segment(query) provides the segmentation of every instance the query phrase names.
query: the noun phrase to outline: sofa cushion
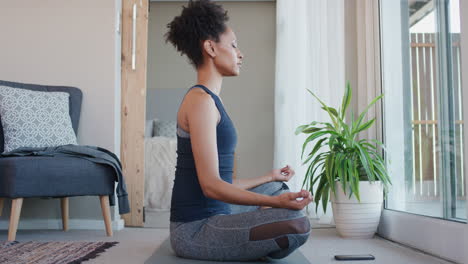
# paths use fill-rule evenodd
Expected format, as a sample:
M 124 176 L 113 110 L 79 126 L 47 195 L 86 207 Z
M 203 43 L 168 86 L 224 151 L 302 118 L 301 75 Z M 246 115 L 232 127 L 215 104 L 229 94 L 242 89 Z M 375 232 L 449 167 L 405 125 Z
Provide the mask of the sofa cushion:
M 107 195 L 114 194 L 115 172 L 112 167 L 92 162 L 84 159 L 72 157 L 54 157 L 32 156 L 24 157 L 10 157 L 0 158 L 0 197 L 18 198 L 19 197 L 62 197 L 88 195 Z
M 29 90 L 33 91 L 56 92 L 65 92 L 70 95 L 69 100 L 69 114 L 71 118 L 72 122 L 73 130 L 77 136 L 78 131 L 82 100 L 83 94 L 80 89 L 75 87 L 63 86 L 59 86 L 43 85 L 14 82 L 0 80 L 0 86 L 6 86 L 16 88 Z M 4 153 L 4 137 L 3 133 L 2 122 L 0 122 L 0 153 Z M 0 119 L 1 121 L 1 114 Z
M 0 112 L 4 138 L 4 152 L 8 152 L 21 147 L 47 147 L 71 144 L 77 144 L 76 136 L 73 130 L 71 120 L 69 113 L 69 94 L 62 92 L 41 92 L 15 88 L 0 85 Z

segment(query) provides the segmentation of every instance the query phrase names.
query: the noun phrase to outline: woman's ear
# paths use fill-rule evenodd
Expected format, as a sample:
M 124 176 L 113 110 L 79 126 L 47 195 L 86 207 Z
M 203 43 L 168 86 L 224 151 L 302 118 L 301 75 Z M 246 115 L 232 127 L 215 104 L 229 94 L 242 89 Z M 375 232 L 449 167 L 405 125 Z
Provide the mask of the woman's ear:
M 203 42 L 203 47 L 206 53 L 212 58 L 216 57 L 216 55 L 213 43 L 211 40 L 206 40 L 204 41 Z

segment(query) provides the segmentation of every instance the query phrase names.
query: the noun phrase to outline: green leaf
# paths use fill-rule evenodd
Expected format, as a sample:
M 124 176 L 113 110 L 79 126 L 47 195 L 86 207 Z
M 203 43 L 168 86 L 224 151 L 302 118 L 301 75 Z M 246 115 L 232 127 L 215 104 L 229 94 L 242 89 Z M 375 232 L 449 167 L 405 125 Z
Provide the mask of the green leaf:
M 344 133 L 343 137 L 350 137 L 348 136 L 352 133 L 350 133 L 350 129 L 348 125 L 340 118 L 336 119 L 338 120 Z
M 360 124 L 362 121 L 364 117 L 367 113 L 371 106 L 375 104 L 377 101 L 383 97 L 383 95 L 379 95 L 381 96 L 378 96 L 372 100 L 372 101 L 360 115 L 357 121 L 357 126 L 360 126 Z
M 358 191 L 356 188 L 356 187 L 355 183 L 359 181 L 359 178 L 356 179 L 355 174 L 355 168 L 354 163 L 351 159 L 347 160 L 348 166 L 348 172 L 349 180 L 351 191 L 349 195 L 349 199 L 353 193 L 358 193 Z
M 298 126 L 295 131 L 295 135 L 299 135 L 298 134 L 302 133 L 302 131 L 308 127 L 310 126 L 308 125 L 300 125 L 302 126 Z
M 322 205 L 324 212 L 325 213 L 326 213 L 328 201 L 329 201 L 329 196 L 330 192 L 329 188 L 325 187 L 325 190 L 323 192 L 322 197 L 323 195 L 322 200 Z
M 344 155 L 340 165 L 341 165 L 341 170 L 343 175 L 344 183 L 342 185 L 344 191 L 345 191 L 346 194 L 346 191 L 348 189 L 344 189 L 349 185 L 348 166 L 347 160 L 350 158 L 346 155 Z
M 328 146 L 330 150 L 333 150 L 333 146 L 336 144 L 335 141 L 337 137 L 336 135 L 332 135 L 332 137 L 331 135 L 328 142 Z
M 313 173 L 312 171 L 312 175 L 315 175 L 315 172 L 320 168 L 322 169 L 321 174 L 320 172 L 320 176 L 323 172 L 323 163 L 320 164 L 314 168 Z M 312 182 L 311 186 L 315 185 L 316 181 L 320 178 L 317 177 L 316 176 Z
M 338 132 L 340 131 L 337 131 L 335 127 L 330 123 L 324 123 L 324 124 L 326 127 L 327 128 L 332 131 Z
M 346 182 L 347 182 L 345 176 L 344 169 L 345 167 L 343 163 L 342 162 L 344 159 L 343 155 L 337 153 L 337 157 L 335 161 L 335 167 L 337 168 L 337 172 L 339 180 L 342 186 L 342 188 L 346 195 L 346 188 L 345 190 Z
M 312 163 L 309 167 L 308 165 L 308 168 L 305 174 L 305 176 L 302 184 L 301 189 L 303 189 L 306 183 L 310 176 L 311 177 L 313 176 L 311 175 L 310 175 L 311 169 L 313 164 Z M 309 189 L 308 187 L 307 189 Z
M 374 139 L 372 140 L 371 141 L 379 145 L 383 145 L 383 143 L 377 140 Z
M 375 179 L 373 170 L 373 164 L 374 163 L 370 162 L 370 158 L 366 151 L 358 144 L 356 144 L 356 146 L 359 150 L 359 154 L 360 160 L 370 181 L 374 181 Z
M 326 111 L 331 113 L 332 114 L 337 118 L 339 118 L 338 112 L 335 108 L 329 107 L 324 106 L 324 107 L 321 108 Z
M 324 169 L 323 164 L 324 166 L 324 162 L 323 160 L 326 155 L 326 153 L 322 153 L 318 155 L 314 158 L 314 159 L 310 166 L 312 171 L 311 174 L 310 184 L 310 188 L 311 192 L 312 192 L 316 182 L 320 177 L 318 176 L 316 176 L 316 171 L 321 168 L 322 170 L 322 172 L 318 175 L 321 175 Z
M 308 125 L 310 126 L 314 126 L 318 124 L 325 124 L 322 122 L 317 121 L 313 121 Z
M 357 129 L 356 131 L 353 131 L 353 134 L 356 134 L 371 127 L 374 122 L 375 122 L 376 118 L 371 119 L 373 120 L 368 121 L 362 125 L 358 128 Z
M 326 159 L 326 163 L 325 164 L 326 168 L 325 170 L 327 179 L 329 186 L 333 193 L 335 193 L 335 189 L 334 182 L 335 179 L 333 169 L 334 169 L 333 162 L 334 164 L 335 153 L 331 153 Z
M 315 158 L 313 163 L 311 163 L 311 166 L 313 166 L 313 169 L 311 169 L 312 171 L 312 175 L 315 175 L 315 173 L 320 167 L 324 165 L 324 162 L 322 158 L 318 157 L 316 160 Z
M 325 109 L 328 113 L 335 127 L 338 127 L 336 120 L 333 114 L 328 110 L 328 106 L 318 97 L 311 91 L 308 88 L 307 90 L 308 92 L 312 94 L 312 96 L 316 98 Z
M 348 107 L 350 104 L 352 97 L 352 90 L 349 81 L 346 83 L 345 93 L 342 100 L 341 113 L 341 118 L 344 119 L 346 114 L 346 111 Z
M 327 131 L 318 131 L 320 132 L 316 132 L 310 135 L 305 141 L 302 148 L 301 158 L 302 160 L 305 149 L 307 145 L 307 144 L 316 139 L 324 135 L 330 133 Z
M 305 129 L 301 132 L 307 134 L 308 134 L 319 131 L 325 128 L 312 127 L 310 128 Z
M 303 165 L 307 164 L 310 160 L 311 159 L 313 158 L 313 155 L 312 155 L 308 154 L 310 155 L 306 158 L 306 160 L 302 162 L 302 166 Z
M 369 143 L 365 142 L 364 141 L 366 140 L 361 140 L 364 142 L 361 142 L 362 145 L 373 149 L 376 150 L 377 148 L 377 147 Z
M 321 168 L 322 169 L 320 173 L 320 174 L 315 177 L 314 178 L 311 182 L 310 186 L 312 186 L 310 189 L 310 190 L 313 194 L 313 185 L 314 187 L 316 183 L 316 181 L 321 179 L 323 174 L 324 174 L 324 169 L 322 165 Z M 315 173 L 312 174 L 315 175 Z
M 359 174 L 358 167 L 356 166 L 354 166 L 354 175 L 355 177 L 353 183 L 354 193 L 358 201 L 360 202 L 359 185 Z
M 386 173 L 383 169 L 379 164 L 375 164 L 374 166 L 376 171 L 376 177 L 380 182 L 381 180 L 382 184 L 386 185 L 388 184 L 387 180 Z
M 322 147 L 322 143 L 329 138 L 323 138 L 319 140 L 315 145 L 313 149 L 309 155 L 309 156 L 306 161 L 303 162 L 303 164 L 306 164 L 318 151 Z
M 325 173 L 323 173 L 319 175 L 320 180 L 317 188 L 316 193 L 314 197 L 314 200 L 316 204 L 316 213 L 318 209 L 318 207 L 320 203 L 322 192 L 324 189 L 328 189 L 327 186 L 327 180 L 324 174 Z
M 392 184 L 391 181 L 390 177 L 389 177 L 385 166 L 383 161 L 380 157 L 376 159 L 375 162 L 374 166 L 379 170 L 380 174 L 379 180 L 383 181 L 386 186 L 387 184 L 387 186 Z

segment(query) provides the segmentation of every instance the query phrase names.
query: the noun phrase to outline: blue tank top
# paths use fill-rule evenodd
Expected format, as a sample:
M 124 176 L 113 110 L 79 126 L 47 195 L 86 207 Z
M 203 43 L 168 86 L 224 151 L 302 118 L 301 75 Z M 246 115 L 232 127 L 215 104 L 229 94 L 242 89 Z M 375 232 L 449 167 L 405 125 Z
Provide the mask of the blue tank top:
M 170 221 L 175 222 L 188 222 L 206 218 L 219 214 L 230 214 L 230 207 L 227 203 L 209 198 L 204 195 L 198 180 L 189 134 L 177 126 L 177 159 L 174 183 L 172 192 Z M 234 153 L 237 142 L 237 137 L 236 130 L 233 123 L 226 112 L 221 101 L 218 96 L 202 85 L 195 85 L 188 90 L 199 86 L 214 99 L 216 106 L 220 113 L 221 117 L 220 121 L 217 125 L 216 130 L 219 167 L 219 172 L 221 179 L 232 184 L 232 178 L 234 159 Z

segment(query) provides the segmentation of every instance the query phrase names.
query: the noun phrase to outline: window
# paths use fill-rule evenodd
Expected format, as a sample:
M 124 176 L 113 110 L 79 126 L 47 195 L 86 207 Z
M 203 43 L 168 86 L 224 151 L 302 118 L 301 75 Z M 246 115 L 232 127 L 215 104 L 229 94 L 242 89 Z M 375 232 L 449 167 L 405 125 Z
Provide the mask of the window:
M 466 202 L 464 153 L 462 103 L 459 0 L 400 0 L 391 4 L 387 1 L 386 7 L 381 9 L 381 38 L 383 93 L 385 94 L 383 102 L 383 128 L 384 142 L 387 148 L 386 156 L 389 172 L 392 177 L 393 184 L 386 203 L 386 208 L 394 210 L 447 219 L 462 221 L 466 220 Z

